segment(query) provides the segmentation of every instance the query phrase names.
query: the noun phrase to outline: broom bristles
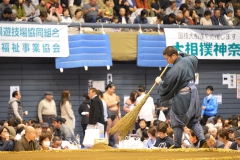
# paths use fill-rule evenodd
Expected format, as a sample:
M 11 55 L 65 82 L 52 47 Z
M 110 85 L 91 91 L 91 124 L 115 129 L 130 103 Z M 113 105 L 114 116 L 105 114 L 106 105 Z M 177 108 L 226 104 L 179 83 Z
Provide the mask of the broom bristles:
M 122 140 L 126 137 L 129 131 L 135 122 L 138 115 L 142 107 L 143 106 L 150 95 L 150 94 L 156 85 L 156 83 L 154 83 L 154 84 L 149 91 L 144 97 L 133 109 L 133 110 L 128 113 L 122 118 L 121 117 L 120 121 L 109 130 L 109 134 L 112 135 L 115 133 L 119 136 L 120 136 Z M 160 76 L 161 77 L 165 72 L 169 65 L 170 64 L 168 64 L 163 71 Z

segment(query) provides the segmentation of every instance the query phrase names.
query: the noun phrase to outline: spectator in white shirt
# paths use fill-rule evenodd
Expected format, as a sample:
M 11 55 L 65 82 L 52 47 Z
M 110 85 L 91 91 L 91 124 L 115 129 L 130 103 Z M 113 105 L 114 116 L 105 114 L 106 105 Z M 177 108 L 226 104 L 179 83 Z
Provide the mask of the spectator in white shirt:
M 211 16 L 211 11 L 210 10 L 206 10 L 204 13 L 204 18 L 203 16 L 200 20 L 200 25 L 208 26 L 212 25 Z
M 60 22 L 65 23 L 72 23 L 72 20 L 70 16 L 68 8 L 63 8 L 62 14 L 61 19 L 62 17 L 62 21 Z
M 225 13 L 224 17 L 226 21 L 228 26 L 233 26 L 233 19 L 232 15 L 233 11 L 231 9 L 227 9 L 226 11 L 226 15 Z
M 151 122 L 153 119 L 155 112 L 155 107 L 154 102 L 152 97 L 148 97 L 148 98 L 144 104 L 138 115 L 139 119 L 145 119 L 147 123 L 147 126 L 150 127 Z M 146 91 L 144 86 L 139 86 L 138 88 L 138 92 L 140 96 L 138 97 L 136 101 L 136 105 L 143 99 L 146 94 L 145 93 Z

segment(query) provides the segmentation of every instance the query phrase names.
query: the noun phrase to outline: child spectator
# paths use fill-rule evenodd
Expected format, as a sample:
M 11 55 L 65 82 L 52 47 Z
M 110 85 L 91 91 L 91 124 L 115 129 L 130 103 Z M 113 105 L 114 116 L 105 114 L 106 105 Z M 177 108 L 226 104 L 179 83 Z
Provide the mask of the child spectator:
M 149 130 L 145 129 L 142 131 L 142 135 L 141 140 L 143 143 L 144 148 L 147 144 L 148 138 L 149 138 L 148 135 L 148 131 Z
M 62 21 L 60 22 L 65 23 L 72 23 L 72 20 L 70 16 L 68 8 L 63 8 L 62 17 L 61 15 Z
M 155 145 L 156 141 L 156 136 L 157 132 L 156 128 L 152 126 L 152 128 L 151 126 L 148 130 L 148 137 L 149 137 L 145 145 L 145 148 L 151 148 Z
M 137 130 L 136 134 L 140 137 L 142 137 L 142 134 L 143 130 L 148 129 L 147 124 L 147 123 L 144 119 L 140 119 L 139 122 L 139 126 L 141 127 Z
M 166 122 L 160 122 L 158 125 L 157 130 L 158 138 L 157 136 L 156 142 L 154 146 L 160 148 L 168 148 L 172 146 L 173 144 L 173 139 L 167 135 L 167 131 L 168 125 Z

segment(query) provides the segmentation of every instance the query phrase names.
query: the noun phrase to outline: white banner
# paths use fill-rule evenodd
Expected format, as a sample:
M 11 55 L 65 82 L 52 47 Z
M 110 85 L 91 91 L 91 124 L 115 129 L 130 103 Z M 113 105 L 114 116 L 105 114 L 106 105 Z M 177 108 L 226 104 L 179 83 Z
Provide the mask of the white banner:
M 17 24 L 15 23 L 11 24 L 1 24 L 0 29 L 0 56 L 11 57 L 68 57 L 69 55 L 68 33 L 68 29 L 67 25 L 51 25 L 31 24 L 25 23 L 27 24 Z
M 164 31 L 165 31 L 166 39 L 166 45 L 169 46 L 173 46 L 180 52 L 185 52 L 189 54 L 197 56 L 200 59 L 232 59 L 237 60 L 235 59 L 240 59 L 240 30 L 234 30 L 236 29 L 228 30 L 201 30 L 191 29 L 171 28 L 165 28 Z

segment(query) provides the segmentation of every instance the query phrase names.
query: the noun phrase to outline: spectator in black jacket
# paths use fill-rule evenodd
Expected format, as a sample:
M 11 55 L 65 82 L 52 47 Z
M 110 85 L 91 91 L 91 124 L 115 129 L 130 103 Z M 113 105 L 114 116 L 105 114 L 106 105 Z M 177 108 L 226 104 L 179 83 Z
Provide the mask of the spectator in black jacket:
M 221 16 L 221 13 L 219 9 L 216 9 L 214 12 L 214 16 L 211 17 L 212 25 L 216 25 L 223 26 L 227 25 L 227 21 L 226 23 L 224 16 Z
M 170 14 L 165 16 L 164 16 L 163 20 L 163 24 L 176 24 L 175 18 L 176 20 L 176 15 L 173 13 Z
M 129 18 L 130 17 L 126 16 L 126 12 L 125 8 L 120 8 L 118 18 L 118 23 L 124 24 L 128 24 L 129 22 Z
M 234 132 L 234 136 L 235 142 L 234 141 L 230 147 L 230 149 L 236 150 L 240 150 L 240 130 L 238 130 Z
M 170 0 L 159 0 L 160 6 L 163 11 L 167 10 L 165 9 L 168 8 L 170 5 Z
M 83 101 L 78 110 L 78 112 L 81 117 L 81 125 L 83 129 L 83 135 L 84 133 L 83 137 L 85 134 L 85 132 L 86 128 L 89 123 L 89 118 L 88 116 L 89 116 L 90 106 L 90 99 L 87 93 L 85 93 L 83 97 L 84 100 Z M 88 114 L 88 115 L 87 117 L 87 112 Z
M 9 135 L 10 136 L 8 128 L 4 127 L 0 127 L 0 151 L 13 151 L 14 146 L 14 142 L 13 141 L 9 139 Z
M 221 16 L 225 16 L 223 15 L 228 13 L 226 13 L 227 8 L 224 6 L 224 0 L 220 0 L 217 4 L 217 8 L 216 6 L 215 10 L 218 9 L 220 10 Z
M 3 12 L 1 13 L 0 17 L 0 21 L 13 21 L 15 20 L 11 17 L 12 11 L 13 10 L 9 8 L 5 8 Z
M 88 94 L 90 99 L 91 99 L 90 111 L 89 116 L 89 124 L 92 125 L 97 125 L 95 124 L 100 123 L 104 125 L 104 117 L 103 106 L 102 102 L 97 95 L 97 91 L 96 88 L 92 88 L 89 90 L 89 94 Z

